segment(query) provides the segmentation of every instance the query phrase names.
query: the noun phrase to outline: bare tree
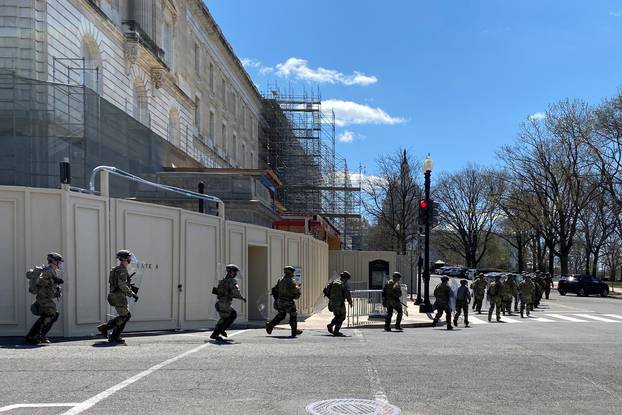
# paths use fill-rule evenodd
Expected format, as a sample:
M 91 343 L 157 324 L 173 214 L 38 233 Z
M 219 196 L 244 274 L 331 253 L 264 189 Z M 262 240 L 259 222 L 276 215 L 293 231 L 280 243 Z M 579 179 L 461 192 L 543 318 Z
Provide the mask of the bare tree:
M 441 227 L 451 230 L 450 237 L 445 239 L 446 247 L 460 253 L 466 262 L 467 267 L 476 267 L 485 254 L 494 229 L 501 212 L 499 202 L 499 197 L 502 192 L 501 183 L 492 171 L 475 165 L 471 165 L 456 173 L 442 175 L 438 183 L 435 187 L 434 197 L 440 204 L 439 222 Z
M 364 209 L 380 224 L 391 232 L 393 237 L 398 241 L 398 253 L 406 253 L 408 246 L 418 235 L 417 226 L 418 203 L 421 197 L 421 188 L 413 174 L 412 167 L 417 165 L 404 148 L 395 154 L 382 156 L 378 161 L 378 176 L 366 179 L 363 185 L 365 196 L 363 202 Z
M 579 215 L 591 202 L 598 190 L 598 186 L 594 186 L 598 173 L 594 167 L 592 152 L 586 143 L 590 140 L 593 128 L 592 111 L 586 103 L 563 101 L 549 108 L 543 121 L 532 119 L 524 124 L 515 144 L 502 147 L 498 155 L 505 164 L 507 179 L 513 188 L 520 189 L 519 195 L 530 195 L 525 199 L 512 201 L 520 208 L 522 219 L 527 222 L 545 238 L 549 252 L 549 264 L 552 265 L 553 254 L 560 258 L 561 271 L 563 275 L 568 273 L 568 259 L 578 229 Z

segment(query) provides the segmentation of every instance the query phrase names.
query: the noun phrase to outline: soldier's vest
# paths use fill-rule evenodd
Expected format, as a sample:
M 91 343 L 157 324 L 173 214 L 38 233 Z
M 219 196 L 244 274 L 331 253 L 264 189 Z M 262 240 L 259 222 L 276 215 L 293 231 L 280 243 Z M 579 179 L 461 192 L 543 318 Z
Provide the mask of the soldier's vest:
M 231 294 L 231 290 L 230 283 L 226 278 L 221 280 L 220 280 L 217 287 L 217 297 L 219 301 L 232 301 L 233 299 Z
M 110 292 L 113 293 L 120 291 L 118 279 L 118 273 L 122 267 L 123 266 L 117 266 L 112 269 L 111 270 L 109 274 L 109 284 Z
M 337 303 L 341 303 L 345 301 L 345 298 L 343 294 L 343 285 L 341 281 L 342 280 L 336 280 L 331 283 L 330 288 L 329 298 L 330 302 L 337 304 Z
M 491 297 L 498 297 L 502 295 L 502 289 L 500 283 L 494 282 L 492 283 L 491 284 L 489 290 Z
M 279 280 L 278 284 L 278 299 L 282 301 L 293 301 L 295 298 L 295 294 L 291 292 L 290 287 L 295 284 L 293 278 L 288 277 L 284 277 Z

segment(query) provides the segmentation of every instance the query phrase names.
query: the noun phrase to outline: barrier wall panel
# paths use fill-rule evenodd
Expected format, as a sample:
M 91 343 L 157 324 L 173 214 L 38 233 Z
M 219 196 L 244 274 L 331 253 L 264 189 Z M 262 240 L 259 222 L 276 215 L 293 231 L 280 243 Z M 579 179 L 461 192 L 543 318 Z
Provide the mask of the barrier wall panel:
M 25 193 L 0 190 L 0 241 L 0 283 L 2 287 L 0 291 L 0 329 L 3 333 L 15 335 L 22 334 L 26 328 L 26 307 L 30 305 L 31 296 L 27 292 L 25 276 L 25 242 L 24 238 L 25 232 L 24 214 L 25 204 Z
M 182 252 L 185 252 L 181 273 L 184 278 L 182 282 L 183 286 L 183 299 L 182 303 L 183 311 L 182 328 L 191 328 L 204 327 L 209 321 L 213 322 L 216 317 L 214 306 L 216 298 L 212 293 L 212 288 L 217 284 L 218 276 L 220 228 L 220 221 L 205 215 L 190 215 L 184 212 L 182 218 L 184 233 L 182 241 Z
M 248 298 L 248 277 L 249 273 L 247 261 L 247 245 L 245 239 L 245 225 L 233 222 L 227 222 L 226 226 L 228 238 L 227 247 L 227 263 L 233 263 L 241 267 L 242 272 L 238 279 L 242 295 Z M 247 321 L 248 316 L 247 309 L 247 305 L 239 300 L 234 300 L 233 306 L 238 312 L 238 321 Z M 219 279 L 223 278 L 226 272 L 223 268 L 222 275 Z
M 249 245 L 253 245 L 266 246 L 267 242 L 268 228 L 259 228 L 251 226 L 248 226 L 246 232 L 247 241 Z

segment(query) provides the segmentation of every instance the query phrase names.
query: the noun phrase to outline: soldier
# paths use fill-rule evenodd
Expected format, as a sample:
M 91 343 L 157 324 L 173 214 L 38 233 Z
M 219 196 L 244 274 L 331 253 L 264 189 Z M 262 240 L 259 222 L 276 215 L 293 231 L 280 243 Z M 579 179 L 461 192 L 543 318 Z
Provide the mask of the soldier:
M 291 266 L 284 267 L 284 275 L 272 289 L 273 295 L 275 294 L 275 303 L 278 313 L 273 320 L 266 324 L 266 333 L 271 334 L 274 327 L 282 321 L 289 312 L 290 317 L 289 322 L 291 329 L 291 337 L 295 337 L 304 331 L 297 329 L 297 313 L 295 301 L 301 296 L 300 288 L 294 279 L 295 268 Z
M 488 289 L 488 296 L 490 303 L 488 314 L 488 321 L 490 322 L 492 318 L 493 311 L 496 311 L 496 321 L 501 323 L 500 309 L 502 305 L 502 300 L 503 288 L 500 280 L 501 278 L 500 274 L 495 276 L 495 281 L 491 283 Z
M 138 296 L 131 288 L 131 283 L 127 268 L 130 263 L 133 254 L 127 250 L 121 250 L 116 253 L 116 257 L 119 261 L 119 265 L 111 269 L 109 276 L 109 285 L 110 291 L 107 298 L 109 304 L 115 308 L 117 316 L 106 323 L 102 323 L 97 328 L 103 336 L 108 338 L 109 343 L 114 344 L 125 344 L 125 342 L 120 336 L 131 317 L 131 313 L 129 311 L 127 297 L 132 297 L 134 301 L 138 301 Z M 112 330 L 112 334 L 108 337 L 108 330 Z
M 532 302 L 534 289 L 534 285 L 529 275 L 528 274 L 520 284 L 519 287 L 521 298 L 520 312 L 521 318 L 524 318 L 524 314 L 525 308 L 527 316 L 531 315 L 530 314 L 530 309 L 532 309 Z
M 217 296 L 217 300 L 215 307 L 220 317 L 210 337 L 212 339 L 219 341 L 223 341 L 222 336 L 227 337 L 226 331 L 237 318 L 237 312 L 231 305 L 234 298 L 241 299 L 244 303 L 246 300 L 241 294 L 236 278 L 240 268 L 234 264 L 230 264 L 226 266 L 226 275 L 223 279 L 219 281 L 218 286 L 211 292 Z
M 53 252 L 47 255 L 47 266 L 37 269 L 42 270 L 34 282 L 36 298 L 31 308 L 34 314 L 39 316 L 31 328 L 26 337 L 26 341 L 31 344 L 46 343 L 50 343 L 47 334 L 57 320 L 59 316 L 54 298 L 60 298 L 60 289 L 59 285 L 65 282 L 56 275 L 62 271 L 62 267 L 64 260 L 60 254 Z
M 434 291 L 435 305 L 437 312 L 433 320 L 433 327 L 435 327 L 445 311 L 446 317 L 447 330 L 452 330 L 453 328 L 451 325 L 451 311 L 449 305 L 450 298 L 451 294 L 451 290 L 447 283 L 448 283 L 449 279 L 446 275 L 441 278 L 441 283 L 437 285 Z
M 511 316 L 512 314 L 512 301 L 518 290 L 518 288 L 514 279 L 514 275 L 510 274 L 506 277 L 506 281 L 503 284 L 503 314 Z
M 477 310 L 477 314 L 481 314 L 482 303 L 484 298 L 487 285 L 484 275 L 480 273 L 475 281 L 471 285 L 470 287 L 473 291 L 474 302 L 473 306 L 473 310 Z
M 533 280 L 534 286 L 535 288 L 534 292 L 533 305 L 532 307 L 538 308 L 540 304 L 540 302 L 542 298 L 542 293 L 544 286 L 544 280 L 543 280 L 541 272 L 537 272 L 535 277 Z
M 551 288 L 554 288 L 553 278 L 549 272 L 548 272 L 544 274 L 544 289 L 545 297 L 548 301 L 549 297 Z
M 464 311 L 464 321 L 465 327 L 469 327 L 468 316 L 468 306 L 471 300 L 471 295 L 467 286 L 468 281 L 464 279 L 460 281 L 461 286 L 458 288 L 456 296 L 456 311 L 454 317 L 454 326 L 458 327 L 458 319 L 460 315 L 462 310 Z
M 348 283 L 351 276 L 348 271 L 343 271 L 340 275 L 340 279 L 332 282 L 327 286 L 327 291 L 329 299 L 328 309 L 333 312 L 334 316 L 332 320 L 327 326 L 328 332 L 338 337 L 344 336 L 340 331 L 341 326 L 346 317 L 346 310 L 345 301 L 347 301 L 352 308 L 352 299 Z
M 402 331 L 401 324 L 403 313 L 402 303 L 400 299 L 402 294 L 400 282 L 401 280 L 401 274 L 398 272 L 394 272 L 392 279 L 385 284 L 382 291 L 382 299 L 383 305 L 387 310 L 387 314 L 385 318 L 384 330 L 390 332 L 391 330 L 391 320 L 393 315 L 393 311 L 397 312 L 395 326 L 395 330 Z

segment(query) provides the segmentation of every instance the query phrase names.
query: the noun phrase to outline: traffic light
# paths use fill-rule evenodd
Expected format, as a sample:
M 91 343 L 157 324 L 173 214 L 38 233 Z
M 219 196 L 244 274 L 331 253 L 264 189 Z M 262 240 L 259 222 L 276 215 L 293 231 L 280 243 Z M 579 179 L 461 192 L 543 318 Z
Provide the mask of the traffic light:
M 431 212 L 429 213 L 430 219 L 430 227 L 432 228 L 436 227 L 439 223 L 439 215 L 440 211 L 439 207 L 439 203 L 432 201 L 430 201 L 430 208 Z
M 429 213 L 429 204 L 426 200 L 422 200 L 419 202 L 418 221 L 419 225 L 424 225 L 429 222 L 428 221 L 430 216 Z

